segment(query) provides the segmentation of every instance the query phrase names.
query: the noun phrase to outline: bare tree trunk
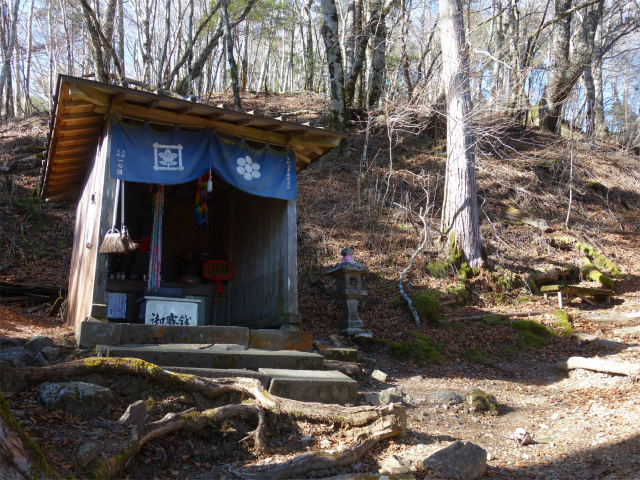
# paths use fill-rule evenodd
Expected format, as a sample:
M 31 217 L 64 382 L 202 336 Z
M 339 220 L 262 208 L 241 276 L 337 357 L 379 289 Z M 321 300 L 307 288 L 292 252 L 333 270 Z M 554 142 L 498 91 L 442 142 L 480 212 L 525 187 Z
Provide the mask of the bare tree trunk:
M 249 22 L 246 22 L 245 29 L 245 36 L 243 44 L 243 55 L 241 64 L 242 68 L 241 81 L 241 86 L 240 91 L 245 92 L 247 87 L 248 71 L 248 58 L 249 52 L 248 48 L 249 38 Z
M 382 93 L 385 73 L 385 68 L 386 40 L 387 32 L 385 20 L 385 15 L 382 9 L 382 0 L 375 0 L 380 3 L 379 9 L 381 12 L 379 19 L 374 31 L 371 55 L 371 64 L 370 81 L 367 103 L 368 107 L 373 107 L 377 105 Z
M 410 21 L 407 17 L 407 0 L 401 0 L 401 67 L 406 88 L 407 88 L 407 98 L 410 100 L 413 96 L 413 85 L 410 77 L 409 62 L 407 51 L 407 39 L 409 32 Z
M 2 69 L 0 73 L 0 106 L 2 103 L 2 90 L 7 86 L 7 117 L 14 115 L 8 110 L 13 108 L 13 103 L 10 99 L 12 95 L 11 82 L 11 67 L 14 48 L 16 40 L 18 15 L 20 0 L 15 0 L 6 23 L 4 22 L 9 28 L 8 32 L 3 32 L 2 38 L 3 42 L 4 58 Z
M 30 97 L 30 85 L 31 63 L 32 55 L 33 33 L 33 17 L 35 0 L 31 0 L 27 25 L 27 31 L 28 35 L 27 40 L 27 55 L 25 79 L 25 89 L 24 94 L 25 112 L 27 115 L 31 113 L 33 107 Z
M 306 37 L 305 54 L 307 61 L 307 65 L 305 81 L 305 89 L 308 91 L 312 91 L 313 87 L 315 72 L 315 59 L 313 45 L 313 26 L 311 16 L 311 8 L 313 0 L 307 0 L 304 10 L 306 29 Z
M 117 26 L 117 34 L 118 36 L 117 41 L 118 49 L 117 51 L 119 60 L 122 66 L 122 76 L 126 76 L 125 67 L 124 29 L 124 8 L 123 6 L 124 0 L 118 0 L 118 12 L 117 17 L 118 21 Z
M 338 30 L 339 20 L 335 4 L 335 0 L 321 0 L 324 21 L 321 30 L 325 45 L 330 83 L 330 103 L 329 128 L 338 131 L 345 131 L 345 126 L 344 76 L 342 62 L 342 55 L 339 43 L 339 34 Z
M 227 59 L 230 69 L 231 81 L 235 110 L 240 111 L 242 108 L 239 92 L 238 71 L 236 62 L 234 57 L 233 46 L 233 39 L 228 17 L 226 0 L 222 0 L 221 11 L 225 32 L 227 55 Z
M 466 45 L 461 0 L 440 0 L 439 6 L 443 63 L 442 77 L 447 99 L 447 161 L 441 230 L 447 245 L 461 250 L 467 262 L 472 268 L 482 264 L 481 251 L 482 244 L 479 233 L 479 224 L 476 191 L 474 140 L 471 122 L 472 105 L 469 78 L 469 59 Z

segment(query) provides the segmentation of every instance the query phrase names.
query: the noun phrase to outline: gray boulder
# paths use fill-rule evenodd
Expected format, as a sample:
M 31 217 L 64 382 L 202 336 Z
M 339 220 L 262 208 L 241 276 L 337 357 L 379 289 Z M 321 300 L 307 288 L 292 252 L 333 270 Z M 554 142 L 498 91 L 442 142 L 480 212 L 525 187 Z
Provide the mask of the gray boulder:
M 54 347 L 44 347 L 41 352 L 45 359 L 49 361 L 51 361 L 56 359 L 60 356 L 60 352 L 61 352 L 60 348 Z
M 12 347 L 3 348 L 0 354 L 0 365 L 5 365 L 11 367 L 18 367 L 32 358 L 32 354 L 25 350 L 21 347 L 17 347 Z
M 130 404 L 125 412 L 117 422 L 125 426 L 134 425 L 139 425 L 145 420 L 147 413 L 147 408 L 146 404 L 143 400 L 139 400 L 131 404 Z
M 110 389 L 89 383 L 81 382 L 51 383 L 47 382 L 40 385 L 38 392 L 40 398 L 47 408 L 52 409 L 60 409 L 86 419 L 91 419 L 99 416 L 108 414 L 115 400 L 115 396 Z
M 423 468 L 429 467 L 435 470 L 448 479 L 463 480 L 474 480 L 481 477 L 484 473 L 486 469 L 487 453 L 484 449 L 470 442 L 465 444 L 459 440 L 451 444 L 447 447 L 436 452 L 422 462 Z
M 90 442 L 84 444 L 79 447 L 76 453 L 75 463 L 78 468 L 82 469 L 98 456 L 98 449 L 95 443 Z
M 365 394 L 364 397 L 365 401 L 371 405 L 378 406 L 387 405 L 391 403 L 402 403 L 403 399 L 403 394 L 402 390 L 398 387 L 393 387 L 377 393 L 373 393 Z
M 435 401 L 441 404 L 446 405 L 453 405 L 462 403 L 463 399 L 457 394 L 455 392 L 441 389 L 439 389 L 432 393 L 431 398 Z
M 44 336 L 35 336 L 27 341 L 24 346 L 25 349 L 33 353 L 40 353 L 44 348 L 49 347 L 54 347 L 54 342 L 51 338 Z
M 411 462 L 406 459 L 401 457 L 397 455 L 392 455 L 384 459 L 380 464 L 382 470 L 387 473 L 394 474 L 405 474 L 417 469 L 412 468 Z

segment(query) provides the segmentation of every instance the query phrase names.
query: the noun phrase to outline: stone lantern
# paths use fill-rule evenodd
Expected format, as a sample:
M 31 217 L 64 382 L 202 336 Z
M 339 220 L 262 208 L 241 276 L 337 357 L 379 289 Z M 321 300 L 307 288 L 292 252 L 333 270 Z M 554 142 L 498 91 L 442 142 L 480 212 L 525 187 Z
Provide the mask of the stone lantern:
M 359 318 L 357 310 L 359 299 L 363 298 L 367 296 L 367 292 L 362 289 L 362 275 L 370 272 L 366 265 L 353 261 L 352 253 L 352 249 L 344 249 L 342 253 L 344 257 L 342 262 L 331 268 L 326 273 L 334 278 L 336 289 L 333 295 L 340 303 L 343 309 L 343 315 L 339 322 L 339 327 L 342 333 L 351 336 L 371 333 L 364 326 L 363 321 Z

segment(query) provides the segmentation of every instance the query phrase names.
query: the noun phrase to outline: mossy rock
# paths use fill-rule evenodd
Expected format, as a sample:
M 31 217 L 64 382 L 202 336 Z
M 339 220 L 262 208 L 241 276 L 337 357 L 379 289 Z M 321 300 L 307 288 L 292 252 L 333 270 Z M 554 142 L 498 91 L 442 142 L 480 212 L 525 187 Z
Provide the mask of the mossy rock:
M 457 303 L 468 303 L 469 293 L 464 282 L 460 282 L 458 285 L 450 287 L 447 290 L 448 293 L 455 295 Z
M 393 308 L 400 308 L 408 306 L 406 301 L 401 295 L 397 295 L 388 301 L 388 304 Z
M 573 333 L 572 325 L 570 316 L 564 311 L 560 309 L 555 311 L 555 315 L 557 322 L 552 326 L 562 329 L 562 336 L 569 338 Z
M 541 348 L 547 345 L 547 340 L 555 334 L 548 327 L 538 322 L 531 320 L 523 320 L 525 319 L 512 322 L 512 327 L 517 331 L 525 345 L 537 348 Z
M 496 397 L 477 388 L 470 391 L 465 394 L 465 402 L 471 412 L 484 412 L 489 415 L 497 416 L 499 412 L 499 406 L 497 402 Z
M 412 361 L 421 366 L 437 362 L 444 360 L 440 353 L 442 349 L 442 345 L 435 343 L 428 337 L 420 333 L 414 332 L 408 332 L 407 335 L 411 340 L 405 343 L 394 343 L 391 347 L 391 355 L 398 360 L 403 361 Z
M 601 183 L 597 181 L 592 180 L 587 182 L 587 186 L 591 189 L 598 192 L 603 193 L 607 193 L 608 189 L 609 190 L 606 186 Z
M 491 275 L 491 279 L 493 286 L 494 290 L 498 293 L 509 292 L 519 288 L 523 286 L 524 284 L 523 280 L 518 275 L 503 268 L 499 266 L 497 273 Z
M 501 314 L 487 314 L 482 316 L 482 323 L 489 326 L 503 326 L 509 324 L 506 320 L 506 316 Z
M 615 291 L 615 285 L 612 279 L 601 272 L 592 264 L 589 262 L 581 268 L 581 272 L 584 278 L 587 280 L 598 282 L 605 287 L 610 290 Z
M 436 260 L 436 261 L 429 263 L 425 265 L 425 269 L 426 273 L 433 277 L 438 278 L 443 278 L 447 277 L 449 273 L 452 268 L 451 260 Z
M 411 297 L 414 307 L 418 313 L 420 320 L 426 322 L 433 320 L 435 320 L 441 306 L 440 297 L 440 291 L 427 289 L 416 293 Z
M 541 293 L 540 292 L 539 288 L 535 282 L 535 279 L 530 276 L 527 281 L 527 283 L 531 292 L 535 295 L 539 295 Z
M 553 239 L 556 246 L 556 248 L 563 249 L 562 246 L 567 245 L 573 246 L 585 255 L 599 271 L 600 271 L 611 278 L 619 278 L 623 277 L 622 273 L 617 265 L 608 259 L 600 252 L 595 248 L 581 242 L 570 237 L 557 237 Z
M 473 278 L 474 274 L 473 269 L 465 262 L 463 262 L 458 270 L 459 276 L 462 280 L 469 279 Z
M 535 302 L 538 300 L 534 297 L 525 295 L 518 295 L 514 300 L 515 302 L 520 303 L 528 303 Z
M 362 351 L 369 352 L 373 352 L 378 351 L 386 347 L 387 341 L 386 339 L 371 337 L 361 336 L 357 336 L 352 338 L 352 342 L 358 346 Z
M 489 358 L 485 351 L 480 348 L 472 347 L 465 352 L 465 356 L 470 363 L 477 364 L 483 364 L 487 362 Z

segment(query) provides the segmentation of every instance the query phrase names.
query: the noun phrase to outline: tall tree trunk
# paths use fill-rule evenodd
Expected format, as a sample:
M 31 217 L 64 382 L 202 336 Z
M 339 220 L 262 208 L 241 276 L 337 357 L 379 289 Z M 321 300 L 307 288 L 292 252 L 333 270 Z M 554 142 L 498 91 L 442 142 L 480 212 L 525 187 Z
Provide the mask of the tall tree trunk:
M 401 0 L 401 67 L 405 84 L 407 91 L 407 98 L 410 100 L 413 96 L 413 85 L 410 77 L 409 60 L 407 49 L 407 38 L 409 34 L 409 29 L 410 21 L 408 18 L 408 11 L 407 0 Z
M 378 22 L 374 30 L 373 39 L 371 50 L 371 60 L 370 84 L 368 87 L 368 96 L 367 103 L 368 107 L 373 107 L 377 105 L 381 96 L 384 82 L 386 62 L 385 63 L 387 29 L 386 28 L 385 16 L 382 10 L 382 0 L 374 0 L 381 5 L 378 8 L 381 12 Z
M 20 0 L 15 0 L 10 11 L 5 13 L 9 13 L 9 18 L 3 18 L 3 24 L 8 25 L 8 31 L 4 31 L 2 36 L 4 56 L 2 68 L 0 72 L 0 96 L 3 90 L 7 86 L 6 98 L 7 102 L 7 118 L 13 114 L 9 111 L 9 107 L 13 108 L 11 83 L 11 67 L 17 32 L 18 13 Z M 3 103 L 1 95 L 0 97 L 0 105 Z
M 345 131 L 345 126 L 344 76 L 342 62 L 342 55 L 339 43 L 339 34 L 338 30 L 339 20 L 335 4 L 335 0 L 321 0 L 324 21 L 321 31 L 325 45 L 329 75 L 330 87 L 330 103 L 329 128 L 338 131 Z
M 124 0 L 118 0 L 117 29 L 117 42 L 118 48 L 117 52 L 120 63 L 122 66 L 122 74 L 123 78 L 126 74 L 125 69 L 125 64 L 124 29 L 124 5 L 123 7 Z
M 222 0 L 221 11 L 225 32 L 227 54 L 227 60 L 230 70 L 231 81 L 235 110 L 239 111 L 242 109 L 239 91 L 238 71 L 236 62 L 234 57 L 233 46 L 233 39 L 228 16 L 227 9 L 227 0 Z
M 306 28 L 306 35 L 305 54 L 307 67 L 305 81 L 305 90 L 312 91 L 313 87 L 315 72 L 315 60 L 313 44 L 313 27 L 311 15 L 311 8 L 313 0 L 307 0 L 304 8 L 304 12 Z
M 247 87 L 248 71 L 248 58 L 249 52 L 248 48 L 249 38 L 249 22 L 247 21 L 245 25 L 245 36 L 243 44 L 243 53 L 241 65 L 242 66 L 241 83 L 241 92 L 245 92 Z
M 33 105 L 30 99 L 30 83 L 31 63 L 32 55 L 33 33 L 33 17 L 35 0 L 31 0 L 27 24 L 27 54 L 25 78 L 24 100 L 25 108 L 25 112 L 27 115 L 31 113 Z
M 165 38 L 163 43 L 163 47 L 157 73 L 158 79 L 158 87 L 165 83 L 165 88 L 168 88 L 169 81 L 167 77 L 164 73 L 165 67 L 167 61 L 169 38 L 170 40 L 171 24 L 171 0 L 166 0 L 166 4 L 165 8 L 166 12 L 165 23 Z M 149 37 L 148 43 L 149 49 L 149 54 L 150 56 L 150 51 L 152 39 Z
M 479 233 L 479 224 L 476 191 L 475 156 L 474 150 L 475 144 L 471 121 L 472 110 L 469 77 L 469 59 L 466 43 L 461 0 L 440 0 L 439 5 L 443 62 L 442 77 L 447 99 L 447 161 L 441 231 L 448 244 L 460 250 L 471 268 L 482 264 L 481 251 L 482 244 Z

